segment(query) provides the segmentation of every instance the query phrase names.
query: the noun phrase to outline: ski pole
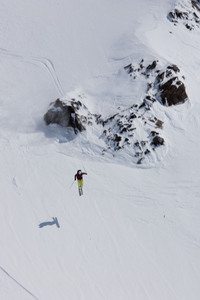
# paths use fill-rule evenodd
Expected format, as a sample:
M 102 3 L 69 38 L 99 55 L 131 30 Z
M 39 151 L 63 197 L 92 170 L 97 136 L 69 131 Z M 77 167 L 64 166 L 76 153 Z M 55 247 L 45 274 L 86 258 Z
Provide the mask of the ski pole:
M 71 188 L 73 185 L 75 181 L 75 179 L 72 184 L 71 184 L 69 188 Z

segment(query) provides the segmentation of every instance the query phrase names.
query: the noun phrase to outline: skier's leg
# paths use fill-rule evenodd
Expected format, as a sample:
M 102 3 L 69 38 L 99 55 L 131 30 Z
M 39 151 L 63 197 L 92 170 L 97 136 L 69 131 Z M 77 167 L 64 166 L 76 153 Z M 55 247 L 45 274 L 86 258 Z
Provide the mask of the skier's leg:
M 83 180 L 84 179 L 80 180 L 81 191 L 81 195 L 83 195 Z
M 81 180 L 77 180 L 78 184 L 79 196 L 81 196 Z
M 79 180 L 78 181 L 78 187 L 80 197 L 82 194 L 83 196 L 83 179 Z

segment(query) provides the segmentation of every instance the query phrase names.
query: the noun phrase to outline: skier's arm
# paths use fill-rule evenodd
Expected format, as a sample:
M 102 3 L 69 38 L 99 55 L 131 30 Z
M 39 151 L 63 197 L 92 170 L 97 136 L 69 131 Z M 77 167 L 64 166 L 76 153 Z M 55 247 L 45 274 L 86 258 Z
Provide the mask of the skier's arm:
M 77 174 L 75 174 L 74 179 L 75 182 L 76 180 Z
M 87 173 L 82 173 L 82 175 L 87 175 Z

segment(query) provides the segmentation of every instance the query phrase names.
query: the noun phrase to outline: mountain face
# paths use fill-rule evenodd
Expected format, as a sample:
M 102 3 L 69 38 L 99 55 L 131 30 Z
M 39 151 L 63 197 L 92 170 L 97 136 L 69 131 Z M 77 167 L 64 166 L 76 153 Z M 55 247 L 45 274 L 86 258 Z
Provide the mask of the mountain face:
M 200 122 L 199 86 L 200 48 L 200 0 L 141 0 L 110 1 L 74 0 L 25 0 L 0 0 L 0 77 L 0 165 L 1 219 L 0 300 L 26 300 L 30 299 L 49 300 L 113 300 L 178 300 L 198 300 L 200 293 L 199 281 L 200 271 L 200 236 L 199 232 L 200 196 L 199 136 Z M 79 196 L 77 182 L 73 178 L 79 169 L 88 174 L 83 175 L 83 195 Z
M 133 98 L 133 102 L 130 106 L 123 105 L 122 110 L 120 106 L 115 108 L 115 110 L 111 115 L 107 110 L 105 115 L 99 114 L 98 110 L 90 113 L 90 101 L 96 101 L 87 99 L 88 107 L 81 101 L 80 94 L 77 99 L 75 91 L 74 98 L 64 97 L 61 100 L 62 112 L 58 113 L 57 106 L 58 100 L 53 104 L 44 117 L 46 124 L 58 124 L 64 127 L 72 127 L 76 135 L 79 131 L 87 130 L 87 125 L 91 126 L 92 124 L 99 125 L 97 140 L 100 139 L 104 141 L 105 145 L 101 144 L 101 151 L 98 151 L 97 156 L 101 155 L 105 156 L 107 152 L 114 157 L 118 155 L 116 151 L 124 152 L 126 157 L 126 150 L 132 157 L 132 162 L 139 164 L 145 161 L 154 161 L 155 157 L 151 155 L 152 150 L 159 152 L 158 146 L 165 146 L 165 139 L 161 136 L 165 134 L 165 125 L 162 120 L 163 116 L 158 107 L 156 115 L 152 110 L 153 105 L 157 102 L 166 107 L 183 104 L 188 100 L 187 89 L 185 85 L 185 75 L 180 71 L 180 67 L 169 61 L 167 65 L 159 62 L 158 57 L 154 57 L 154 60 L 148 64 L 142 57 L 140 62 L 134 62 L 120 68 L 117 75 L 118 79 L 111 88 L 115 88 L 123 82 L 127 81 L 127 85 L 131 84 L 138 93 L 134 92 L 128 96 Z M 199 1 L 186 1 L 174 4 L 174 8 L 166 14 L 166 19 L 175 26 L 183 26 L 190 31 L 199 28 L 199 20 L 200 8 Z M 127 102 L 123 99 L 126 93 L 122 89 L 119 96 L 123 104 Z M 82 90 L 83 98 L 90 97 Z M 111 95 L 107 101 L 112 102 L 112 98 L 116 95 Z M 79 107 L 84 107 L 84 112 L 82 115 Z M 132 79 L 126 78 L 126 72 Z M 141 93 L 143 93 L 143 99 L 141 99 Z M 109 87 L 109 78 L 107 83 Z M 73 106 L 76 102 L 76 108 Z M 148 154 L 148 160 L 145 159 Z M 169 34 L 173 34 L 171 30 Z M 159 128 L 159 132 L 155 130 Z M 170 115 L 170 108 L 168 110 Z
M 157 117 L 152 110 L 154 104 L 158 102 L 166 107 L 183 104 L 188 98 L 183 80 L 184 76 L 180 78 L 176 75 L 181 72 L 176 65 L 170 65 L 163 69 L 159 66 L 158 61 L 154 60 L 151 64 L 145 66 L 143 58 L 138 65 L 134 66 L 130 64 L 124 67 L 125 72 L 131 77 L 133 86 L 140 86 L 141 81 L 146 82 L 145 96 L 143 100 L 124 109 L 118 108 L 114 114 L 109 117 L 90 113 L 86 106 L 78 99 L 64 100 L 56 100 L 45 115 L 44 119 L 47 125 L 52 124 L 57 124 L 67 128 L 69 127 L 73 128 L 75 134 L 86 129 L 86 125 L 91 126 L 94 124 L 99 125 L 99 138 L 105 140 L 105 146 L 102 150 L 102 155 L 106 155 L 107 151 L 114 153 L 120 150 L 127 149 L 133 157 L 133 161 L 137 162 L 137 164 L 141 164 L 147 155 L 151 156 L 151 151 L 155 151 L 158 146 L 164 145 L 164 140 L 161 136 L 164 122 Z M 134 99 L 133 103 L 136 103 L 137 99 Z M 84 110 L 84 114 L 80 113 Z M 126 80 L 129 80 L 128 75 Z

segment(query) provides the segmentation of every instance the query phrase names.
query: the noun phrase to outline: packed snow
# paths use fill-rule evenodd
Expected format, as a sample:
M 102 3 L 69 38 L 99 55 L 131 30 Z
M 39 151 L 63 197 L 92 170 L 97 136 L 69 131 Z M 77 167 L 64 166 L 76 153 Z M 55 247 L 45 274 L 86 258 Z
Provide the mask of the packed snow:
M 181 21 L 174 25 L 167 16 L 175 7 L 191 7 L 191 1 L 157 0 L 92 1 L 66 0 L 17 0 L 0 0 L 0 7 L 0 155 L 0 189 L 1 193 L 0 226 L 1 249 L 0 268 L 0 300 L 7 300 L 81 300 L 198 300 L 200 293 L 200 186 L 200 166 L 199 151 L 200 109 L 199 96 L 200 74 L 199 40 L 200 30 L 197 25 L 193 30 L 188 30 Z M 102 156 L 104 141 L 98 137 L 99 129 L 95 124 L 76 136 L 71 128 L 63 128 L 56 125 L 46 126 L 43 117 L 51 103 L 60 97 L 64 99 L 81 97 L 91 112 L 109 117 L 120 107 L 125 109 L 141 100 L 145 93 L 143 79 L 136 84 L 124 73 L 124 66 L 131 63 L 138 64 L 143 59 L 148 63 L 157 58 L 162 65 L 175 64 L 180 68 L 189 98 L 185 104 L 169 107 L 156 103 L 154 110 L 164 123 L 162 131 L 166 144 L 155 150 L 150 159 L 139 165 L 134 162 L 130 151 L 114 151 Z M 78 169 L 88 173 L 84 177 L 83 196 L 79 196 L 74 176 Z

